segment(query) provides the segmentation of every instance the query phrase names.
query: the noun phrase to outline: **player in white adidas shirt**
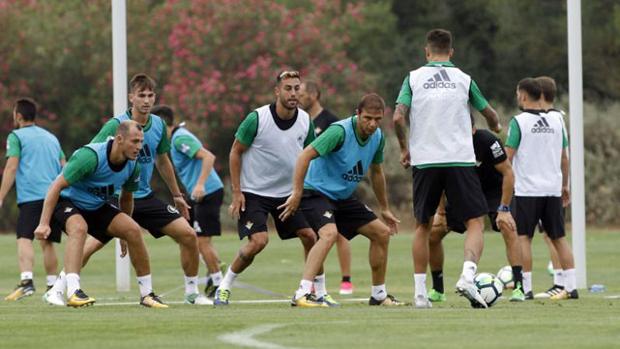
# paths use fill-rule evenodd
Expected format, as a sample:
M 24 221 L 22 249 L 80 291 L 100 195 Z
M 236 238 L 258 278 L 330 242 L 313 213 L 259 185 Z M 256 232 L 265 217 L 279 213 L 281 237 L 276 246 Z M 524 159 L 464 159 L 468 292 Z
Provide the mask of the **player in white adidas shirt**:
M 307 256 L 316 241 L 316 235 L 300 212 L 283 221 L 278 217 L 282 210 L 278 208 L 292 192 L 291 174 L 293 173 L 297 156 L 315 138 L 314 127 L 310 115 L 298 107 L 298 98 L 301 82 L 300 74 L 296 71 L 283 71 L 277 75 L 275 91 L 276 99 L 275 103 L 262 106 L 249 114 L 238 128 L 230 153 L 230 171 L 233 200 L 228 212 L 238 221 L 238 232 L 240 239 L 247 237 L 248 241 L 239 251 L 229 268 L 216 292 L 214 304 L 218 306 L 228 305 L 233 283 L 237 276 L 250 266 L 255 256 L 265 248 L 268 242 L 267 222 L 268 214 L 273 217 L 278 235 L 282 239 L 300 238 Z M 338 305 L 326 292 L 324 280 L 317 277 L 319 281 L 314 285 L 318 297 L 323 297 L 323 301 L 308 300 L 308 306 Z
M 550 258 L 553 268 L 553 285 L 546 291 L 534 295 L 533 298 L 549 298 L 561 292 L 564 288 L 564 272 L 562 268 L 558 252 L 548 235 L 544 231 L 541 223 L 539 226 L 540 230 L 543 234 L 543 238 L 548 248 L 550 254 Z M 546 76 L 541 76 L 536 78 L 540 85 L 542 90 L 541 98 L 539 101 L 542 109 L 549 113 L 559 113 L 564 121 L 565 115 L 563 111 L 554 108 L 554 102 L 557 91 L 555 80 L 553 78 Z
M 511 119 L 506 144 L 506 152 L 513 165 L 515 176 L 515 191 L 514 210 L 522 251 L 524 276 L 523 285 L 526 294 L 532 290 L 531 269 L 532 271 L 531 243 L 536 225 L 540 220 L 546 232 L 558 252 L 564 273 L 565 289 L 550 298 L 553 300 L 578 299 L 573 254 L 565 238 L 563 206 L 567 205 L 570 199 L 568 176 L 568 143 L 562 115 L 556 112 L 545 112 L 540 103 L 542 89 L 540 83 L 533 78 L 524 78 L 517 86 L 517 101 L 522 113 Z
M 425 51 L 428 64 L 410 72 L 405 79 L 398 97 L 393 120 L 401 151 L 401 162 L 406 168 L 412 165 L 414 194 L 413 199 L 416 224 L 413 246 L 415 293 L 415 305 L 419 308 L 431 308 L 426 289 L 426 273 L 429 261 L 429 239 L 433 218 L 443 191 L 454 209 L 455 216 L 462 218 L 467 228 L 467 233 L 465 238 L 463 272 L 456 286 L 457 291 L 474 303 L 487 307 L 474 284 L 473 280 L 483 248 L 483 217 L 487 212 L 487 205 L 476 173 L 470 116 L 470 104 L 486 118 L 489 128 L 498 133 L 501 129 L 497 114 L 484 98 L 473 79 L 449 62 L 453 54 L 451 32 L 441 29 L 434 29 L 427 33 Z M 501 212 L 498 217 L 500 224 L 507 224 L 509 213 Z M 405 120 L 408 116 L 410 121 L 409 138 L 407 142 Z

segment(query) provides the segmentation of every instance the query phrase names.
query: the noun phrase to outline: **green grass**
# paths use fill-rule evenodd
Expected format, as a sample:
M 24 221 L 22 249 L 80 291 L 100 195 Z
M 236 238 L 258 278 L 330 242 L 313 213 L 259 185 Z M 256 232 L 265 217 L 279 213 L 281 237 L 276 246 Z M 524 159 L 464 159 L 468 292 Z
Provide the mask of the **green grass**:
M 461 347 L 484 348 L 548 347 L 559 348 L 602 348 L 617 347 L 620 342 L 620 299 L 607 299 L 603 296 L 620 294 L 619 253 L 620 231 L 591 230 L 587 235 L 589 284 L 599 283 L 606 284 L 607 292 L 595 295 L 580 289 L 581 300 L 557 302 L 535 300 L 516 305 L 504 300 L 489 310 L 472 310 L 466 301 L 451 292 L 462 265 L 462 236 L 455 234 L 447 236 L 445 270 L 448 301 L 429 310 L 416 310 L 411 307 L 393 308 L 370 308 L 361 302 L 346 302 L 340 309 L 292 309 L 287 303 L 265 304 L 238 304 L 238 300 L 265 299 L 269 297 L 240 289 L 233 289 L 232 304 L 224 309 L 173 304 L 169 310 L 146 309 L 139 306 L 135 282 L 130 293 L 115 293 L 113 248 L 109 246 L 93 258 L 82 274 L 82 287 L 101 304 L 119 302 L 135 302 L 135 305 L 99 306 L 81 309 L 58 308 L 44 305 L 40 298 L 44 284 L 44 275 L 38 250 L 34 279 L 40 290 L 33 296 L 15 303 L 0 301 L 0 328 L 1 348 L 156 348 L 233 347 L 217 337 L 224 334 L 270 324 L 279 326 L 254 338 L 272 345 L 263 348 L 293 347 L 298 348 L 396 348 L 419 347 L 448 348 Z M 301 273 L 302 246 L 296 241 L 282 242 L 274 236 L 267 248 L 241 277 L 241 281 L 290 297 L 297 286 Z M 157 241 L 148 236 L 147 240 L 150 250 L 156 292 L 167 294 L 165 298 L 168 302 L 182 301 L 183 293 L 177 246 L 166 238 Z M 391 240 L 387 291 L 406 301 L 412 301 L 412 285 L 411 234 L 402 233 Z M 0 239 L 0 294 L 7 295 L 18 281 L 14 236 L 4 234 Z M 353 280 L 356 288 L 354 298 L 368 298 L 370 289 L 366 239 L 359 237 L 353 240 Z M 485 234 L 485 250 L 478 270 L 495 273 L 501 266 L 506 265 L 503 243 L 499 234 Z M 542 240 L 537 235 L 534 245 L 535 250 L 534 289 L 538 292 L 548 288 L 552 281 L 545 271 L 548 258 Z M 339 274 L 336 254 L 333 250 L 326 264 L 328 289 L 338 299 Z M 241 244 L 235 235 L 229 234 L 215 241 L 224 260 L 229 262 Z

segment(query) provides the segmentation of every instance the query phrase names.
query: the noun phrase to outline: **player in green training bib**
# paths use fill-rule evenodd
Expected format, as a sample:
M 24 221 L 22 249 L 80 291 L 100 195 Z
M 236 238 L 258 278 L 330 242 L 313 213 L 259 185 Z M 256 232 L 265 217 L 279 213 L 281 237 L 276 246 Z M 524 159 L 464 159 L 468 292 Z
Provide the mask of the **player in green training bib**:
M 319 271 L 329 251 L 340 234 L 350 240 L 359 234 L 363 235 L 370 240 L 369 262 L 372 270 L 372 285 L 369 305 L 395 306 L 403 304 L 387 292 L 385 284 L 388 250 L 390 235 L 396 233 L 399 221 L 390 210 L 387 197 L 385 179 L 382 166 L 383 159 L 384 137 L 379 125 L 384 115 L 385 104 L 382 98 L 376 94 L 369 94 L 362 98 L 357 108 L 356 115 L 333 124 L 319 137 L 303 150 L 298 158 L 293 179 L 293 193 L 279 209 L 284 209 L 279 218 L 284 221 L 300 210 L 314 230 L 318 232 L 319 239 L 308 254 L 299 288 L 293 297 L 291 305 L 304 307 L 312 301 L 311 289 L 312 281 Z M 370 208 L 354 197 L 353 193 L 367 172 L 370 176 L 373 189 L 380 206 L 381 214 L 387 225 L 377 218 Z
M 83 258 L 83 251 L 87 233 L 99 241 L 106 242 L 115 237 L 125 240 L 140 287 L 141 299 L 140 304 L 148 307 L 167 308 L 152 291 L 149 259 L 140 228 L 131 217 L 133 209 L 133 192 L 137 191 L 140 174 L 140 167 L 136 160 L 142 147 L 144 136 L 141 128 L 135 121 L 125 121 L 119 125 L 116 136 L 107 142 L 88 144 L 73 154 L 63 171 L 51 185 L 45 199 L 39 225 L 34 232 L 38 238 L 46 238 L 51 231 L 50 224 L 52 219 L 63 227 L 68 236 L 65 254 L 65 268 L 53 288 L 45 294 L 44 300 L 53 305 L 64 305 L 63 293 L 65 283 L 67 291 L 67 306 L 79 307 L 92 304 L 96 301 L 81 290 L 79 274 L 82 267 L 88 260 Z M 120 209 L 107 202 L 117 190 L 121 190 Z
M 49 186 L 60 172 L 65 160 L 64 154 L 56 137 L 51 133 L 35 124 L 36 110 L 36 105 L 33 100 L 24 98 L 16 101 L 13 112 L 13 118 L 15 129 L 8 136 L 7 143 L 6 162 L 2 178 L 2 184 L 0 190 L 0 207 L 14 183 L 16 184 L 17 200 L 19 211 L 16 230 L 17 238 L 17 252 L 21 277 L 20 283 L 4 300 L 15 301 L 33 294 L 35 290 L 33 279 L 34 251 L 32 241 L 34 237 L 34 231 L 39 220 L 45 196 Z M 40 241 L 47 278 L 48 289 L 55 282 L 57 271 L 57 259 L 53 242 L 59 243 L 61 238 L 61 228 L 53 225 L 52 232 L 48 239 Z

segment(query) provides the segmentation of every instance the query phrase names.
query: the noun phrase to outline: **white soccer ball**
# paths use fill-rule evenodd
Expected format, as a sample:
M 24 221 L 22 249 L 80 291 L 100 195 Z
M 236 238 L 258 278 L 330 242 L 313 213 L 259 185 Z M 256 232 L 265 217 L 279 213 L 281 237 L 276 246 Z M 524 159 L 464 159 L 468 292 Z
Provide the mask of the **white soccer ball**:
M 502 294 L 503 288 L 503 284 L 495 275 L 488 273 L 479 273 L 474 277 L 474 282 L 480 293 L 480 294 L 487 304 L 490 307 L 495 304 Z
M 504 288 L 509 289 L 513 289 L 514 287 L 514 279 L 511 266 L 503 266 L 497 273 L 497 277 L 502 283 Z

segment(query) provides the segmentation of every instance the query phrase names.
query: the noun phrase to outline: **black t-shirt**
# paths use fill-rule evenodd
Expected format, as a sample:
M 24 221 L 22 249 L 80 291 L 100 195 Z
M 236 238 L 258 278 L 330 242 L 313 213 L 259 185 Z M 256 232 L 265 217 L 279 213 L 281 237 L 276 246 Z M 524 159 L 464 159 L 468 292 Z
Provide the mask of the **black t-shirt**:
M 503 178 L 502 174 L 495 169 L 495 165 L 505 161 L 507 157 L 504 147 L 499 139 L 487 130 L 477 130 L 473 136 L 473 141 L 476 160 L 476 168 L 484 194 L 488 198 L 492 198 L 501 197 L 502 191 L 502 184 Z
M 339 121 L 339 120 L 336 116 L 326 109 L 323 109 L 317 116 L 313 121 L 315 126 L 315 133 L 317 137 L 334 122 Z

